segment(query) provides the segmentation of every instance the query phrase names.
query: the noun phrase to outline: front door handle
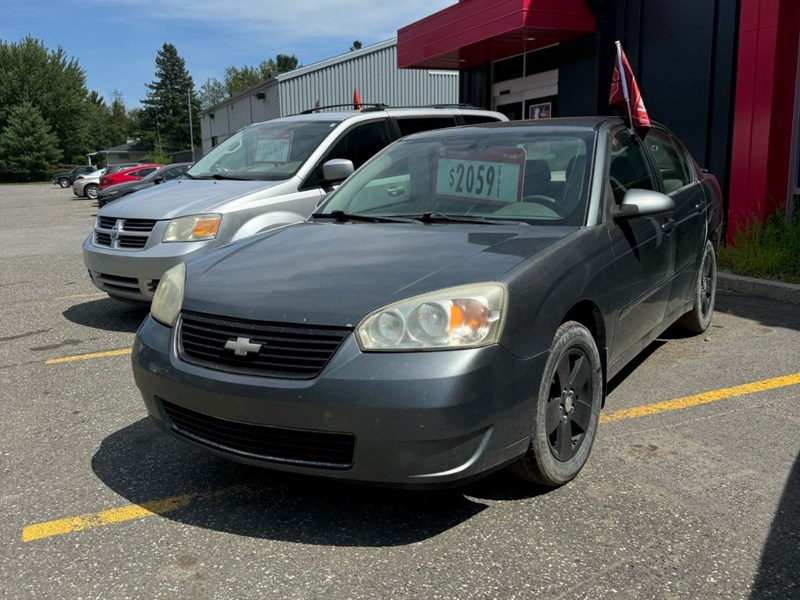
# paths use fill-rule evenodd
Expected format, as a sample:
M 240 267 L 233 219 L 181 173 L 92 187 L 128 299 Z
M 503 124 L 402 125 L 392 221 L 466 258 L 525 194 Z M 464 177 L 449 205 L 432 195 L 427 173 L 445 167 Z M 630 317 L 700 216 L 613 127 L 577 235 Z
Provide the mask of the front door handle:
M 699 202 L 695 204 L 695 208 L 698 212 L 702 212 L 705 209 L 706 205 L 705 201 L 699 201 Z
M 391 187 L 386 190 L 387 195 L 394 197 L 400 196 L 404 194 L 407 189 L 403 186 L 398 186 L 400 185 Z
M 675 220 L 670 218 L 661 224 L 661 228 L 664 233 L 669 234 L 673 231 L 675 227 Z

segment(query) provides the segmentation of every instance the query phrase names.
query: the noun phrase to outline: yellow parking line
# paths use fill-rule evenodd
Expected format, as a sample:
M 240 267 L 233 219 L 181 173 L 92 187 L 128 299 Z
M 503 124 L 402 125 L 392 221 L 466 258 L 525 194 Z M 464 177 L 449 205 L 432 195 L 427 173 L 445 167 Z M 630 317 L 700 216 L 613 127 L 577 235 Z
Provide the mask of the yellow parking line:
M 736 386 L 660 402 L 602 414 L 600 418 L 600 423 L 608 423 L 620 420 L 636 418 L 653 415 L 668 411 L 680 410 L 725 399 L 741 396 L 747 394 L 800 384 L 800 373 L 777 377 Z
M 56 300 L 75 299 L 84 298 L 93 298 L 97 297 L 98 298 L 103 297 L 108 295 L 102 291 L 98 293 L 81 294 L 61 296 L 53 298 Z
M 22 541 L 27 542 L 69 533 L 73 533 L 94 527 L 99 527 L 167 513 L 187 507 L 193 502 L 218 498 L 227 496 L 248 495 L 255 493 L 252 489 L 242 485 L 237 485 L 219 490 L 201 493 L 191 493 L 138 504 L 129 505 L 92 514 L 46 522 L 31 525 L 24 528 L 22 534 Z
M 81 531 L 88 528 L 97 527 L 163 514 L 186 507 L 195 502 L 227 496 L 232 496 L 257 493 L 246 486 L 233 486 L 219 490 L 201 493 L 192 493 L 139 504 L 133 504 L 96 513 L 35 524 L 25 527 L 22 533 L 22 541 L 27 542 L 64 534 Z M 664 412 L 678 410 L 740 396 L 747 394 L 800 384 L 800 373 L 783 376 L 666 401 L 617 411 L 601 415 L 600 423 L 606 423 L 658 414 Z M 96 353 L 96 355 L 81 355 L 89 358 L 99 355 L 111 355 L 108 353 Z M 112 351 L 118 353 L 129 353 L 130 349 Z M 64 357 L 80 361 L 81 357 Z
M 45 365 L 50 365 L 92 359 L 96 358 L 118 356 L 131 354 L 133 348 L 124 348 L 115 350 L 99 352 L 77 355 L 67 356 L 59 358 L 49 359 L 45 361 Z

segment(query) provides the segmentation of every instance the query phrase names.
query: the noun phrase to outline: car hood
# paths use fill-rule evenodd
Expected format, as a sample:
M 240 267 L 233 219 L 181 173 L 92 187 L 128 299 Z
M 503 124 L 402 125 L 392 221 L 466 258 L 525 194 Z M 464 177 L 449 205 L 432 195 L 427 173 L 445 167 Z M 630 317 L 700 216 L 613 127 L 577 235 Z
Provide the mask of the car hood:
M 501 280 L 502 274 L 579 228 L 536 227 L 520 225 L 458 224 L 331 223 L 308 222 L 287 227 L 243 241 L 199 257 L 188 263 L 183 309 L 208 314 L 266 321 L 341 326 L 354 326 L 369 313 L 389 303 L 430 291 L 469 283 Z
M 99 215 L 121 218 L 166 219 L 212 211 L 216 206 L 252 193 L 269 188 L 284 182 L 263 181 L 205 180 L 180 179 L 149 188 L 131 197 L 126 196 L 99 211 Z

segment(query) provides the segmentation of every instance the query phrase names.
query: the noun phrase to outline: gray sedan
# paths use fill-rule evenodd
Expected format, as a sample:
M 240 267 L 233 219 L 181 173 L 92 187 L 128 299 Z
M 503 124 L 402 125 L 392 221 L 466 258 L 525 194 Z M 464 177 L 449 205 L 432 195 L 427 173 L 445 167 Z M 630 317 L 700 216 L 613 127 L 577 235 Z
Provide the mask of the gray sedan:
M 698 333 L 709 327 L 714 307 L 716 275 L 715 248 L 721 228 L 720 188 L 715 178 L 700 169 L 678 140 L 664 128 L 655 125 L 643 141 L 616 118 L 597 117 L 465 127 L 413 135 L 391 145 L 351 176 L 307 222 L 279 229 L 215 251 L 169 270 L 158 287 L 149 316 L 138 332 L 132 357 L 135 379 L 152 419 L 168 433 L 220 456 L 275 469 L 358 481 L 407 486 L 432 486 L 462 482 L 506 465 L 525 480 L 556 487 L 573 479 L 586 463 L 596 434 L 606 383 L 671 324 Z

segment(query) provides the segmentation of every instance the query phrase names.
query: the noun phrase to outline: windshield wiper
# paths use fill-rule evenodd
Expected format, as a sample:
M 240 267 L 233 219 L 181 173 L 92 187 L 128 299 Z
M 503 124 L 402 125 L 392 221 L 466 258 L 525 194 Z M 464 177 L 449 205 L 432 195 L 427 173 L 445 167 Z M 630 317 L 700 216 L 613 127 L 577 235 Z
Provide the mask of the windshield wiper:
M 409 218 L 422 223 L 435 223 L 450 222 L 476 224 L 508 224 L 510 221 L 497 221 L 478 216 L 453 216 L 435 212 L 425 212 L 419 215 L 409 216 Z
M 191 175 L 187 172 L 184 172 L 181 176 L 189 179 L 197 179 L 197 177 Z
M 340 210 L 334 210 L 329 213 L 315 213 L 310 216 L 316 219 L 333 219 L 338 222 L 346 222 L 350 221 L 380 223 L 410 223 L 411 219 L 367 215 L 346 213 Z

